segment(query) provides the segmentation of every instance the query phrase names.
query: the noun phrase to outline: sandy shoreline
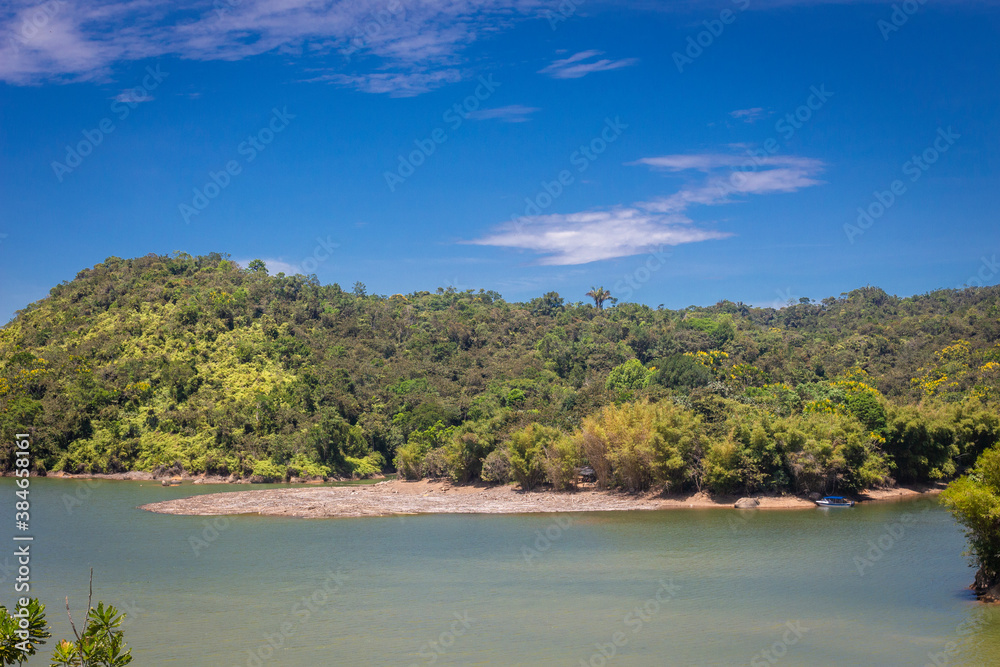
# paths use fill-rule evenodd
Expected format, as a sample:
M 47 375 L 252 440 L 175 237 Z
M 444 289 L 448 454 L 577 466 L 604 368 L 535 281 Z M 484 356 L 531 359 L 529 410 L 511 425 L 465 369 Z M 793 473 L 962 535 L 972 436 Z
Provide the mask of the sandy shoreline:
M 309 518 L 353 517 L 437 513 L 475 513 L 494 514 L 650 510 L 678 508 L 732 508 L 738 497 L 711 497 L 706 494 L 667 496 L 652 494 L 629 494 L 585 488 L 574 492 L 539 491 L 524 493 L 511 486 L 466 485 L 458 487 L 446 481 L 410 481 L 392 480 L 371 485 L 338 487 L 288 488 L 207 494 L 144 505 L 140 508 L 157 513 L 202 516 L 244 514 Z M 901 499 L 925 493 L 936 493 L 940 489 L 917 487 L 873 490 L 857 496 L 863 502 Z M 812 509 L 816 505 L 805 497 L 786 496 L 755 496 L 760 502 L 758 509 Z
M 211 475 L 206 474 L 192 475 L 187 473 L 175 474 L 156 474 L 144 471 L 133 471 L 121 473 L 81 473 L 77 474 L 58 471 L 46 474 L 46 477 L 60 479 L 92 479 L 126 481 L 172 481 L 176 483 L 191 484 L 249 484 L 258 483 L 249 478 L 240 478 L 233 476 Z M 353 481 L 349 478 L 330 478 L 325 480 L 321 478 L 303 478 L 293 477 L 289 483 L 313 484 L 321 484 L 325 482 L 344 481 Z

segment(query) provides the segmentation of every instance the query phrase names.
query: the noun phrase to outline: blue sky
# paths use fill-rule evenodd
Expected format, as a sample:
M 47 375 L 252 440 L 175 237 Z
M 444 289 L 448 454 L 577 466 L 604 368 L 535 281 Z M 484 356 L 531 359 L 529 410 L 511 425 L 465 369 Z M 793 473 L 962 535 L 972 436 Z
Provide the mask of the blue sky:
M 495 289 L 512 301 L 554 290 L 575 302 L 594 284 L 625 300 L 676 308 L 726 299 L 771 306 L 803 296 L 818 299 L 871 283 L 901 296 L 968 284 L 1000 282 L 998 211 L 1000 164 L 1000 9 L 986 2 L 812 2 L 789 0 L 603 3 L 595 0 L 378 0 L 345 3 L 236 1 L 15 2 L 0 9 L 0 321 L 107 256 L 223 251 L 241 262 L 263 257 L 273 271 L 315 273 L 323 283 L 366 283 L 370 292 L 385 294 L 443 287 Z

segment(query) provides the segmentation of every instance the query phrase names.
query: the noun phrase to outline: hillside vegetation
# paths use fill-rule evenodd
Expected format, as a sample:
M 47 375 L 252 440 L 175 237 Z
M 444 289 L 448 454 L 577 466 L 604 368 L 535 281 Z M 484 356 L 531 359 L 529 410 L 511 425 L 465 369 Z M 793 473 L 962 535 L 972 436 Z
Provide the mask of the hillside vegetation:
M 889 483 L 948 479 L 1000 440 L 997 406 L 1000 371 L 1000 287 L 946 291 L 899 299 L 871 286 L 816 303 L 806 299 L 779 310 L 723 301 L 711 307 L 670 310 L 629 303 L 600 308 L 549 293 L 525 303 L 506 303 L 497 292 L 443 290 L 388 296 L 368 295 L 360 282 L 350 291 L 303 276 L 270 276 L 258 260 L 245 270 L 216 253 L 199 257 L 180 253 L 131 259 L 109 258 L 28 307 L 0 331 L 0 424 L 6 434 L 31 431 L 40 468 L 73 472 L 113 472 L 167 468 L 269 480 L 322 476 L 368 476 L 393 469 L 410 478 L 428 476 L 571 487 L 578 467 L 589 463 L 603 487 L 746 493 L 760 491 L 847 491 Z M 14 456 L 8 445 L 0 466 L 11 468 Z

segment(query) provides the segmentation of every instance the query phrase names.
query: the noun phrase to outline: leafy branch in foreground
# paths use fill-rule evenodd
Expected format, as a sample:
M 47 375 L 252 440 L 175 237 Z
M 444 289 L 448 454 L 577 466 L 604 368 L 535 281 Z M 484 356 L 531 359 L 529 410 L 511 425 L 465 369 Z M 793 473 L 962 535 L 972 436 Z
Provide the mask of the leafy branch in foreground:
M 45 607 L 36 599 L 29 599 L 27 604 L 16 609 L 12 615 L 5 606 L 0 606 L 0 664 L 5 665 L 23 664 L 29 656 L 36 654 L 38 646 L 45 644 L 45 639 L 52 635 L 47 630 L 44 611 Z
M 981 455 L 971 473 L 955 481 L 942 493 L 942 500 L 955 516 L 957 520 L 965 526 L 970 547 L 969 552 L 978 568 L 973 588 L 981 598 L 1000 599 L 1000 448 L 993 448 L 986 451 Z
M 88 600 L 88 611 L 84 618 L 84 629 L 82 633 L 78 631 L 69 608 L 69 601 L 66 597 L 66 609 L 76 641 L 61 640 L 54 650 L 51 667 L 124 667 L 132 662 L 131 649 L 127 648 L 121 628 L 125 616 L 113 606 L 99 602 L 96 608 L 92 607 L 92 584 L 93 574 L 91 570 L 90 593 Z M 0 665 L 6 666 L 25 663 L 28 657 L 36 654 L 38 648 L 50 635 L 45 616 L 45 606 L 36 599 L 29 599 L 11 615 L 5 607 L 0 606 Z

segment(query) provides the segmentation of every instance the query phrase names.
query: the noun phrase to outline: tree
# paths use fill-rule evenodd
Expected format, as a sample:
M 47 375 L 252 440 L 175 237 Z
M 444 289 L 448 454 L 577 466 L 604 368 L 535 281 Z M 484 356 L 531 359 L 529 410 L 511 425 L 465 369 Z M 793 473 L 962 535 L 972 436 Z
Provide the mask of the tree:
M 951 483 L 942 494 L 942 500 L 959 522 L 965 526 L 970 547 L 969 554 L 978 568 L 972 588 L 982 597 L 1000 598 L 1000 448 L 995 447 L 984 452 L 979 458 L 973 470 L 967 475 Z
M 540 315 L 553 317 L 557 315 L 565 309 L 564 301 L 557 292 L 552 291 L 545 294 L 541 297 L 534 298 L 529 303 L 529 308 L 532 314 L 536 316 Z
M 666 387 L 686 391 L 692 388 L 705 386 L 712 382 L 714 378 L 712 372 L 704 365 L 691 356 L 682 354 L 676 354 L 656 360 L 654 381 Z
M 268 270 L 266 266 L 265 262 L 260 259 L 254 259 L 249 262 L 247 268 L 254 273 L 258 273 L 264 276 L 268 276 Z
M 646 369 L 640 361 L 635 358 L 630 360 L 612 369 L 605 383 L 606 388 L 614 392 L 618 395 L 630 398 L 637 392 L 647 386 L 654 371 Z
M 610 292 L 601 287 L 593 287 L 585 294 L 593 299 L 598 310 L 603 310 L 603 303 L 610 300 L 613 304 L 618 301 L 612 297 Z
M 546 448 L 561 437 L 559 430 L 534 423 L 512 434 L 508 447 L 511 477 L 521 485 L 523 490 L 529 491 L 545 479 Z

